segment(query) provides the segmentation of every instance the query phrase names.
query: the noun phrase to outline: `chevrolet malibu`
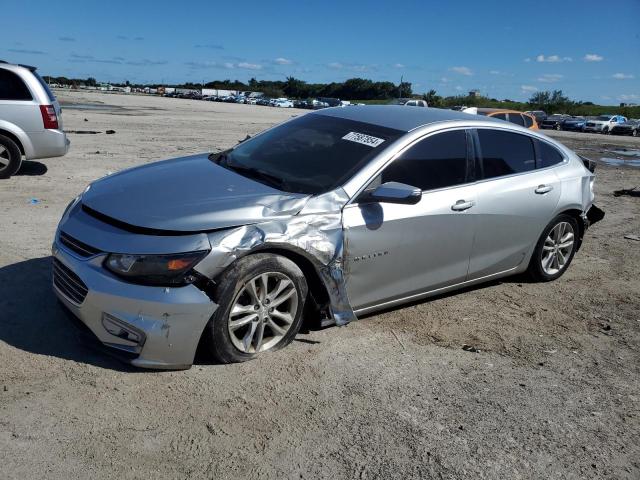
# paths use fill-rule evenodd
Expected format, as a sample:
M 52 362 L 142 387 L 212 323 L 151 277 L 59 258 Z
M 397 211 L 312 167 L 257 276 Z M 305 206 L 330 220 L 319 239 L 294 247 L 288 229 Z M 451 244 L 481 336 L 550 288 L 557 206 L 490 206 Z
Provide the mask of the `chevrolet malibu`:
M 300 116 L 274 127 L 226 151 L 168 160 L 131 169 L 97 180 L 67 206 L 53 242 L 53 287 L 61 303 L 109 349 L 139 367 L 173 369 L 189 367 L 200 344 L 219 362 L 241 362 L 291 343 L 304 319 L 315 319 L 321 325 L 344 325 L 361 315 L 486 281 L 526 272 L 537 281 L 554 281 L 566 271 L 579 247 L 588 226 L 604 216 L 593 204 L 594 167 L 560 144 L 545 136 L 513 124 L 454 111 L 393 106 L 364 106 L 326 109 Z

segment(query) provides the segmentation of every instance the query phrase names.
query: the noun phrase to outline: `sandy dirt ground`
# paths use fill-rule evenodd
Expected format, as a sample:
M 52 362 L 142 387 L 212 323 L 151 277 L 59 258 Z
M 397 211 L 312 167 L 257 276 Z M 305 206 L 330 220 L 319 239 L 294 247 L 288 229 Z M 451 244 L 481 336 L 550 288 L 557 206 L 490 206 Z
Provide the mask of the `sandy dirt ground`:
M 640 235 L 640 198 L 612 196 L 615 189 L 640 186 L 640 168 L 598 166 L 596 188 L 598 205 L 606 211 L 606 218 L 591 229 L 568 272 L 556 282 L 536 285 L 516 277 L 373 315 L 344 327 L 303 333 L 287 348 L 245 364 L 218 366 L 203 359 L 189 371 L 161 372 L 133 370 L 83 343 L 56 303 L 50 284 L 50 243 L 65 205 L 93 180 L 114 171 L 152 161 L 231 146 L 238 140 L 303 111 L 172 99 L 85 93 L 60 93 L 62 103 L 90 103 L 113 107 L 88 110 L 64 109 L 64 120 L 67 131 L 115 129 L 115 135 L 70 133 L 71 149 L 67 156 L 26 163 L 21 174 L 0 183 L 0 477 L 4 479 L 239 478 L 425 479 L 490 478 L 581 479 L 588 478 L 639 479 L 640 469 L 640 242 L 623 238 L 627 234 Z M 607 150 L 640 149 L 640 139 L 553 132 L 571 147 L 594 157 L 626 158 Z M 479 351 L 462 350 L 464 343 Z

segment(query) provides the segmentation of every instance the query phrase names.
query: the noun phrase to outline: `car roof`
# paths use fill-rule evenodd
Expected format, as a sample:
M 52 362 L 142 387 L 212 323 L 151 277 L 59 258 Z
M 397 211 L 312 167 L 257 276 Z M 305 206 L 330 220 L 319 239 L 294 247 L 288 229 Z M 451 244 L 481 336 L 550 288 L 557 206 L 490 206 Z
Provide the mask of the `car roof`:
M 474 120 L 473 116 L 467 113 L 457 111 L 433 108 L 409 108 L 399 105 L 365 105 L 361 106 L 336 107 L 315 111 L 309 114 L 329 116 L 366 123 L 408 132 L 422 126 L 438 122 L 449 121 L 470 121 Z M 488 121 L 502 124 L 505 122 L 488 117 Z

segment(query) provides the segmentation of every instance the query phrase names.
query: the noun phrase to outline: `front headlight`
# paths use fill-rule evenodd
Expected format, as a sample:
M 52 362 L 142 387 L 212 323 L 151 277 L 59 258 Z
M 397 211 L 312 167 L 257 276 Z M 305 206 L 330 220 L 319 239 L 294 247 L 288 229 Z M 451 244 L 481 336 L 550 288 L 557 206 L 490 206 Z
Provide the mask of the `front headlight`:
M 193 267 L 208 254 L 209 250 L 175 254 L 152 255 L 110 254 L 104 262 L 104 266 L 113 273 L 132 282 L 149 285 L 161 285 L 172 286 L 189 284 L 196 280 L 196 276 L 190 273 Z

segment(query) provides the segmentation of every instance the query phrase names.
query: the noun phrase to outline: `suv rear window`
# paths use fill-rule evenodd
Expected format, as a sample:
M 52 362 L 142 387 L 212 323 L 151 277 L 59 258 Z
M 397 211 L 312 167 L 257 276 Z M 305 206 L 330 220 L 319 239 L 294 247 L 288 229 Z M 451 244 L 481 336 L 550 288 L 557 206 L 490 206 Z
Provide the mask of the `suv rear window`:
M 491 178 L 530 171 L 534 169 L 536 165 L 532 139 L 528 136 L 505 131 L 486 129 L 478 129 L 478 138 L 479 136 L 483 167 L 484 178 Z
M 522 116 L 524 120 L 524 125 L 526 128 L 530 128 L 533 124 L 533 120 L 530 116 L 525 114 L 526 115 L 522 115 Z
M 6 69 L 0 68 L 0 100 L 33 100 L 30 91 L 18 75 Z
M 34 71 L 33 73 L 36 78 L 39 82 L 45 91 L 51 103 L 52 103 L 56 100 L 55 96 L 51 90 L 50 90 L 49 86 L 45 81 L 38 73 Z
M 512 123 L 522 126 L 524 126 L 524 123 L 523 116 L 518 113 L 509 113 L 509 121 Z

